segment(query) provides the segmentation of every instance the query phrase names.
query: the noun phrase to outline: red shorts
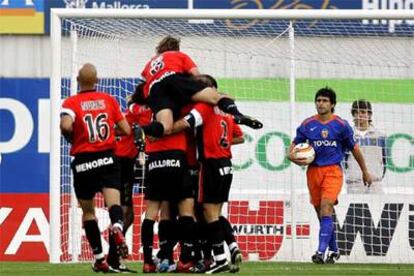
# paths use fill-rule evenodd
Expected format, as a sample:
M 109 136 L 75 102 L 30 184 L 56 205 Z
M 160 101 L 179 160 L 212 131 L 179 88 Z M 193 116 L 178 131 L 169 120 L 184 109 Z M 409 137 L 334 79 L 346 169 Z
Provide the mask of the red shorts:
M 343 182 L 343 175 L 342 168 L 338 165 L 330 165 L 328 166 L 319 167 L 317 166 L 312 166 L 308 167 L 307 174 L 307 181 L 308 187 L 310 194 L 310 200 L 312 205 L 316 206 L 320 206 L 322 199 L 328 199 L 334 202 L 337 202 L 338 196 L 341 190 Z

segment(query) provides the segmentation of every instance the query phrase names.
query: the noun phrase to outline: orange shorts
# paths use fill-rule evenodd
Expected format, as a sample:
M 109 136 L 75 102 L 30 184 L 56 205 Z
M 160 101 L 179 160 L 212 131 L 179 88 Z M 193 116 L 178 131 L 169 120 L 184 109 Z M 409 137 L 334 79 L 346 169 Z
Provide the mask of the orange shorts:
M 343 182 L 343 175 L 342 168 L 338 165 L 331 165 L 327 166 L 320 167 L 316 166 L 312 166 L 308 167 L 307 174 L 307 181 L 308 187 L 310 194 L 310 200 L 312 205 L 316 206 L 320 206 L 322 199 L 328 199 L 336 202 L 339 194 L 341 190 Z

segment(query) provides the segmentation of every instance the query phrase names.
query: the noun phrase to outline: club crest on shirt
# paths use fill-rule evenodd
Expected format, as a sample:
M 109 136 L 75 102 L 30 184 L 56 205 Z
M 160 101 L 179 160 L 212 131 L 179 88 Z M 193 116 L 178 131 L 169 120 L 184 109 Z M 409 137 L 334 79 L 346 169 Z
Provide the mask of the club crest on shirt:
M 329 134 L 328 129 L 324 129 L 321 131 L 321 135 L 325 140 L 327 138 Z

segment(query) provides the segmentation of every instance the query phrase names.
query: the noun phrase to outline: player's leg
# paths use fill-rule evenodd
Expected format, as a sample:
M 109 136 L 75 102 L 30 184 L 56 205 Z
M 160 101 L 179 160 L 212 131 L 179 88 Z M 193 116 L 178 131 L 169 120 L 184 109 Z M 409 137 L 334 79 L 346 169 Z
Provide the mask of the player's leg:
M 180 244 L 181 250 L 179 258 L 179 262 L 177 266 L 177 271 L 182 272 L 191 272 L 197 260 L 195 254 L 199 249 L 196 232 L 197 230 L 196 223 L 194 217 L 194 198 L 188 197 L 181 200 L 178 205 L 179 217 L 178 221 L 179 237 Z
M 221 215 L 219 218 L 219 220 L 222 225 L 224 232 L 226 244 L 227 244 L 230 252 L 231 260 L 231 271 L 234 272 L 238 272 L 240 268 L 240 265 L 242 261 L 242 255 L 235 238 L 233 229 L 231 226 L 230 222 L 225 217 Z
M 324 198 L 322 198 L 320 208 L 320 225 L 319 240 L 319 244 L 317 253 L 320 254 L 325 255 L 325 253 L 327 249 L 332 236 L 333 226 L 333 209 L 334 203 L 335 202 L 330 199 Z
M 82 210 L 82 221 L 86 236 L 94 255 L 95 259 L 92 269 L 97 272 L 101 271 L 105 273 L 111 270 L 105 259 L 101 241 L 101 234 L 95 214 L 95 210 L 94 197 L 96 193 L 100 188 L 99 184 L 100 179 L 94 169 L 79 174 L 75 169 L 77 164 L 89 162 L 96 160 L 98 154 L 92 153 L 88 155 L 76 156 L 72 164 L 72 167 L 74 179 L 74 190 L 80 206 Z
M 228 201 L 229 193 L 232 179 L 232 175 L 231 173 L 224 175 L 220 174 L 220 171 L 225 171 L 222 167 L 231 167 L 231 161 L 226 159 L 227 160 L 207 160 L 203 162 L 200 176 L 202 181 L 200 187 L 203 197 L 201 200 L 203 203 L 204 215 L 207 225 L 209 242 L 212 248 L 214 258 L 214 262 L 206 273 L 215 273 L 229 271 L 230 269 L 225 252 L 224 244 L 225 240 L 225 230 L 219 219 L 223 203 Z
M 127 158 L 119 158 L 121 173 L 121 179 L 120 200 L 124 218 L 123 235 L 126 236 L 127 231 L 132 224 L 134 219 L 133 204 L 133 194 L 134 172 L 134 167 L 135 159 Z M 121 263 L 113 235 L 109 235 L 109 249 L 107 257 L 107 261 L 109 265 L 113 268 L 121 271 L 122 272 L 136 272 L 129 269 L 125 264 Z
M 194 102 L 202 102 L 207 103 L 211 105 L 216 105 L 224 112 L 233 115 L 235 119 L 236 123 L 245 125 L 250 127 L 254 129 L 259 129 L 263 127 L 262 123 L 256 119 L 249 116 L 244 115 L 239 111 L 237 106 L 232 98 L 226 95 L 219 94 L 215 88 L 207 87 L 202 90 L 194 94 L 190 99 Z
M 320 218 L 320 225 L 319 244 L 317 254 L 321 254 L 324 256 L 327 249 L 331 241 L 333 242 L 332 238 L 334 234 L 334 227 L 333 216 L 334 206 L 337 202 L 338 196 L 342 187 L 342 171 L 340 167 L 335 165 L 336 166 L 332 166 L 321 168 L 320 172 L 323 177 L 323 181 L 321 183 L 321 189 Z
M 111 270 L 109 266 L 105 260 L 105 255 L 103 251 L 101 240 L 101 234 L 98 226 L 97 221 L 95 214 L 95 208 L 93 199 L 78 199 L 79 204 L 82 210 L 82 218 L 83 226 L 88 241 L 91 247 L 95 260 L 92 269 L 97 272 L 101 271 L 104 272 L 108 272 Z
M 204 219 L 203 208 L 202 204 L 195 202 L 196 227 L 197 239 L 199 243 L 200 248 L 199 253 L 199 259 L 195 265 L 197 271 L 203 272 L 209 269 L 210 265 L 213 263 L 211 251 L 212 251 L 211 245 L 208 241 L 208 233 L 207 224 Z
M 181 107 L 191 102 L 203 102 L 212 105 L 217 105 L 221 110 L 234 116 L 236 121 L 237 122 L 248 126 L 255 129 L 262 128 L 262 123 L 255 119 L 244 115 L 239 111 L 233 99 L 227 95 L 220 94 L 215 87 L 211 87 L 205 83 L 188 76 L 178 74 L 169 77 L 162 82 L 167 87 L 174 87 L 175 91 L 170 91 L 169 95 L 173 95 L 173 101 L 177 103 L 179 107 Z
M 308 167 L 307 174 L 307 184 L 310 196 L 310 201 L 311 203 L 317 211 L 317 215 L 319 222 L 320 220 L 320 226 L 321 224 L 320 214 L 321 196 L 321 187 L 320 187 L 322 180 L 322 174 L 319 167 Z M 324 258 L 324 253 L 316 251 L 316 252 L 311 258 L 313 263 L 322 264 L 324 263 L 325 256 Z M 321 232 L 321 227 L 320 230 Z
M 117 248 L 118 254 L 123 258 L 128 258 L 128 249 L 125 238 L 123 233 L 124 229 L 124 219 L 123 210 L 120 204 L 120 191 L 117 189 L 109 187 L 103 187 L 102 191 L 106 206 L 107 206 L 112 227 L 111 228 L 111 235 L 112 235 Z
M 340 253 L 339 248 L 337 243 L 336 234 L 336 227 L 334 222 L 333 224 L 333 229 L 331 234 L 331 238 L 328 245 L 328 253 L 325 263 L 330 264 L 334 264 L 340 257 Z M 334 212 L 335 214 L 335 209 Z
M 157 218 L 159 210 L 163 210 L 162 216 L 163 220 L 167 218 L 169 206 L 164 205 L 170 201 L 171 194 L 174 192 L 173 188 L 176 177 L 171 175 L 171 171 L 175 171 L 177 167 L 159 166 L 154 164 L 163 164 L 167 160 L 178 159 L 168 151 L 163 151 L 161 152 L 151 152 L 148 156 L 148 170 L 147 174 L 148 178 L 146 183 L 145 194 L 145 199 L 147 199 L 147 206 L 145 218 L 142 224 L 141 233 L 142 243 L 144 251 L 144 266 L 143 271 L 144 273 L 151 272 L 156 272 L 156 265 L 152 258 L 153 236 L 153 227 L 154 223 Z M 162 229 L 161 238 L 164 239 L 164 232 Z M 178 160 L 177 164 L 182 164 Z
M 160 219 L 158 227 L 158 231 L 159 243 L 160 249 L 157 254 L 158 263 L 156 263 L 157 268 L 157 272 L 163 273 L 164 272 L 170 272 L 175 271 L 175 264 L 173 256 L 173 251 L 177 241 L 176 234 L 177 236 L 176 224 L 177 226 L 176 220 L 177 212 L 172 210 L 176 209 L 175 204 L 171 202 L 163 201 L 161 205 L 160 214 Z
M 141 242 L 143 249 L 144 258 L 143 271 L 144 273 L 148 273 L 155 272 L 155 265 L 152 258 L 153 249 L 154 227 L 155 222 L 161 205 L 161 201 L 147 200 L 145 215 L 145 217 L 141 225 Z
M 214 257 L 214 262 L 206 273 L 208 274 L 222 272 L 231 270 L 228 264 L 224 246 L 225 238 L 225 231 L 222 224 L 219 220 L 219 216 L 221 212 L 221 203 L 203 203 L 204 211 L 204 217 L 206 221 L 207 225 L 208 233 L 208 240 L 211 246 Z

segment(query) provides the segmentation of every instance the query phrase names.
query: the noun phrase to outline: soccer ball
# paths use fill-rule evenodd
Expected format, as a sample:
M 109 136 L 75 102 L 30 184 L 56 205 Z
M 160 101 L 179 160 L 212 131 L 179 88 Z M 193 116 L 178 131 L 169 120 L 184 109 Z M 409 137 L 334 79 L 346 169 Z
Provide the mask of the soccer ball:
M 315 152 L 312 146 L 307 143 L 300 143 L 296 145 L 295 145 L 294 149 L 296 152 L 295 154 L 295 158 L 301 159 L 305 158 L 306 160 L 306 164 L 310 164 L 315 158 Z

